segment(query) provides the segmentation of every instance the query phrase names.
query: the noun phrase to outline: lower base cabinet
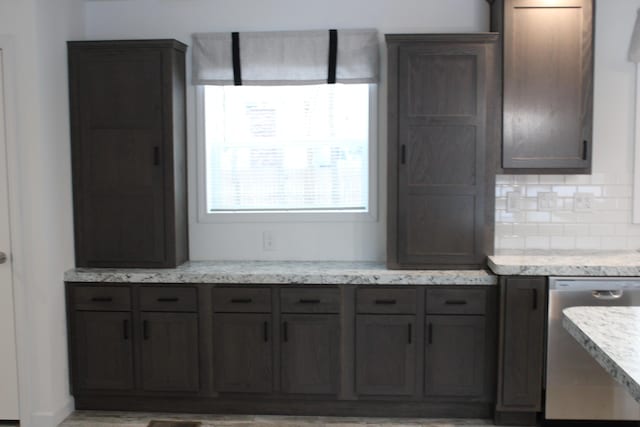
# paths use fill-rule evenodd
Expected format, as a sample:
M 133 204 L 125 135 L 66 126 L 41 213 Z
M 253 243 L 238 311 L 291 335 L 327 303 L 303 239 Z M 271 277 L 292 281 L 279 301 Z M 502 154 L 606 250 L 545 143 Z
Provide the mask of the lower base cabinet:
M 495 402 L 495 287 L 463 286 L 342 286 L 194 285 L 93 284 L 67 283 L 72 384 L 77 409 L 201 412 L 449 417 L 490 418 Z

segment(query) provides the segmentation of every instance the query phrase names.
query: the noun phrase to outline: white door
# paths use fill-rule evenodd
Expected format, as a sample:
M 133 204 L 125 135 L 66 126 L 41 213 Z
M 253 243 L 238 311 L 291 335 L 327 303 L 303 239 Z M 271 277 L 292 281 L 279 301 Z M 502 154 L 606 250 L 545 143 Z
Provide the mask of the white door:
M 2 51 L 0 48 L 0 420 L 19 420 L 18 391 L 14 307 L 12 275 L 11 250 L 8 181 L 6 139 L 3 61 Z

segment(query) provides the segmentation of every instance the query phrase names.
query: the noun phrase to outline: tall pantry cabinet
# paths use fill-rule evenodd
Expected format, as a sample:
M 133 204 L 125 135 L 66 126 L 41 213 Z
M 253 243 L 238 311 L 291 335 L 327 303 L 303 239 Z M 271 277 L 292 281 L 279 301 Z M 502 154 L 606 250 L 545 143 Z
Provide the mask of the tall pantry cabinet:
M 388 222 L 387 265 L 391 268 L 482 268 L 486 258 L 493 250 L 493 234 L 495 171 L 495 146 L 500 136 L 500 77 L 498 35 L 493 33 L 479 34 L 409 34 L 387 35 L 389 73 L 388 96 Z
M 174 40 L 133 40 L 129 41 L 85 41 L 68 43 L 76 266 L 81 267 L 175 267 L 188 259 L 187 224 L 185 78 L 185 45 Z

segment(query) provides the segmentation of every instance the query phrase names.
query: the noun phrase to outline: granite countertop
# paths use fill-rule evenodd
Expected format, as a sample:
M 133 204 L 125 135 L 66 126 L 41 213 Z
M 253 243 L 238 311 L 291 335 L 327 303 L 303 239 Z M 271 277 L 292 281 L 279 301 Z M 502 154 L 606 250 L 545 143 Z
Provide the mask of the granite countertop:
M 588 252 L 577 251 L 567 252 L 552 252 L 531 253 L 515 255 L 498 255 L 490 256 L 488 260 L 488 266 L 497 275 L 528 275 L 551 276 L 640 276 L 640 253 L 636 251 L 628 251 L 604 252 L 600 251 Z
M 613 378 L 627 388 L 636 401 L 640 402 L 640 307 L 573 307 L 563 310 L 563 326 L 598 362 Z
M 123 283 L 207 283 L 230 284 L 343 284 L 366 285 L 496 285 L 497 277 L 484 270 L 388 270 L 383 263 L 365 262 L 303 262 L 287 261 L 279 262 L 257 261 L 190 261 L 174 269 L 157 269 L 81 268 L 69 270 L 65 273 L 64 280 L 68 282 Z

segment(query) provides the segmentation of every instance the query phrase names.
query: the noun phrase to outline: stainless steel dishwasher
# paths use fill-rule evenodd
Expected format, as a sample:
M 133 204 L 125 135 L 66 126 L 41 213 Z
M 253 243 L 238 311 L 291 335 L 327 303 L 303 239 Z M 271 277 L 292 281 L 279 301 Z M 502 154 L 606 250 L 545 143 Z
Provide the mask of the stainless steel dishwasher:
M 610 375 L 568 334 L 562 325 L 562 309 L 575 306 L 619 306 L 640 305 L 640 279 L 632 278 L 618 278 L 552 277 L 549 281 L 549 301 L 546 370 L 545 418 L 551 420 L 640 420 L 640 406 L 621 385 L 614 381 Z

